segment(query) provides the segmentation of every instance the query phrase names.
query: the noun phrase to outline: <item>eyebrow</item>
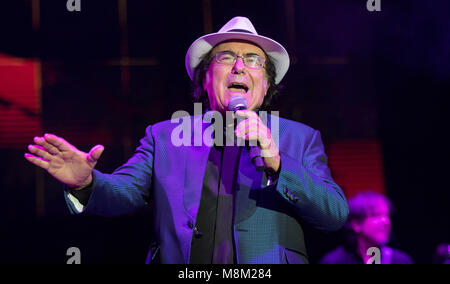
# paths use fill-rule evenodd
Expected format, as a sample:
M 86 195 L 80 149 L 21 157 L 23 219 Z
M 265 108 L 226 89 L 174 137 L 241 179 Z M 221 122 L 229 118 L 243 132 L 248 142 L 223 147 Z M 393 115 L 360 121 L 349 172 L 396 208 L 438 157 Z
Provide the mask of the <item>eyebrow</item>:
M 248 56 L 249 55 L 256 55 L 262 58 L 264 57 L 260 55 L 259 54 L 250 52 L 251 53 L 248 53 L 244 54 Z
M 258 57 L 265 58 L 261 55 L 253 52 L 248 52 L 250 53 L 245 53 L 244 56 L 255 55 L 260 56 Z M 222 50 L 224 51 L 220 51 L 217 53 L 221 53 L 224 52 L 228 53 L 237 54 L 234 51 L 230 50 Z

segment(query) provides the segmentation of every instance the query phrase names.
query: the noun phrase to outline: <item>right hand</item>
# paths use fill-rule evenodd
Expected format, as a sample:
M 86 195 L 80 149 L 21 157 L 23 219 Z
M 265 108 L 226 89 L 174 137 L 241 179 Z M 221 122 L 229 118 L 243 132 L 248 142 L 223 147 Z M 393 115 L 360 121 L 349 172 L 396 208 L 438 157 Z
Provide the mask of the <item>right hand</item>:
M 82 152 L 62 138 L 52 134 L 46 134 L 42 137 L 35 137 L 33 142 L 38 145 L 29 145 L 28 150 L 33 154 L 25 153 L 25 158 L 30 162 L 46 170 L 56 179 L 72 188 L 81 188 L 90 184 L 92 180 L 92 172 L 105 147 L 101 145 L 97 145 L 92 148 L 89 153 Z

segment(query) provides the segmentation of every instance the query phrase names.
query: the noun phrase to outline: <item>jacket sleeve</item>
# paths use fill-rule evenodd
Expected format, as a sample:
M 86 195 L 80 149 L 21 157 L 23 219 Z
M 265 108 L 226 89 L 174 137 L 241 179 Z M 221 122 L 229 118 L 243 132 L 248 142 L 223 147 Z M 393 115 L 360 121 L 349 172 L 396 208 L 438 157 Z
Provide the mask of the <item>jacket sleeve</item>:
M 280 149 L 281 163 L 281 168 L 276 189 L 288 202 L 292 204 L 302 220 L 304 220 L 318 229 L 326 231 L 334 231 L 339 229 L 344 225 L 348 215 L 348 205 L 342 190 L 333 180 L 329 169 L 327 165 L 327 159 L 319 131 L 314 130 L 313 134 L 303 155 L 303 161 L 298 160 L 285 153 Z
M 140 145 L 132 157 L 123 165 L 117 169 L 111 174 L 105 174 L 94 169 L 92 189 L 88 202 L 81 212 L 83 212 L 105 216 L 119 216 L 133 211 L 145 206 L 150 195 L 151 184 L 153 169 L 154 147 L 154 141 L 151 130 L 151 125 L 146 130 L 146 136 L 140 140 Z M 79 208 L 75 208 L 74 202 L 69 197 L 66 193 L 66 198 L 69 208 L 72 213 L 79 213 Z

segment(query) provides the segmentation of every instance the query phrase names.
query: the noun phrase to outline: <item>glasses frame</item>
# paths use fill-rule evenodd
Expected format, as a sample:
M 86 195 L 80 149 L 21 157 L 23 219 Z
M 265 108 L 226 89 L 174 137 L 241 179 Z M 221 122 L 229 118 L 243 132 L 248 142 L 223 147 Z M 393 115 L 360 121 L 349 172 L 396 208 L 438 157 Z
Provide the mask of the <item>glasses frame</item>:
M 228 51 L 222 51 L 216 53 L 211 57 L 213 57 L 215 62 L 220 64 L 229 65 L 231 66 L 236 64 L 238 58 L 241 58 L 243 62 L 244 65 L 249 68 L 257 70 L 265 69 L 265 65 L 266 59 L 262 58 L 260 55 L 254 54 L 247 55 L 241 56 L 236 55 L 234 52 Z M 248 66 L 246 63 L 246 58 L 248 58 L 248 56 L 254 56 L 258 57 L 260 62 L 261 62 L 261 66 L 257 66 L 253 67 L 254 66 Z M 218 55 L 222 55 L 223 54 L 228 54 L 234 57 L 233 63 L 225 63 L 218 60 L 217 57 Z

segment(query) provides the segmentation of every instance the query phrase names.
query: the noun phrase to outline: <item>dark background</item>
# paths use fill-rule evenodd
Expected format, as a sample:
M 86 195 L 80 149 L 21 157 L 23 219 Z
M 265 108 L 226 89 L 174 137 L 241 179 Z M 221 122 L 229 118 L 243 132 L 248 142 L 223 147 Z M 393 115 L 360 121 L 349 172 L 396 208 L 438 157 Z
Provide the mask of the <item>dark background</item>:
M 367 12 L 365 0 L 319 1 L 294 0 L 210 1 L 136 1 L 81 0 L 81 12 L 67 12 L 66 1 L 39 1 L 38 22 L 32 14 L 31 0 L 2 0 L 0 6 L 0 53 L 25 58 L 37 58 L 41 61 L 42 79 L 42 131 L 58 134 L 87 152 L 96 143 L 104 143 L 106 149 L 97 167 L 101 171 L 110 172 L 123 163 L 133 152 L 147 125 L 170 118 L 172 113 L 182 109 L 193 112 L 190 94 L 190 82 L 184 66 L 185 53 L 192 42 L 203 34 L 216 31 L 235 15 L 249 17 L 259 33 L 274 39 L 286 47 L 291 56 L 291 68 L 282 82 L 283 90 L 274 107 L 284 117 L 305 123 L 321 131 L 326 146 L 341 139 L 378 139 L 382 146 L 387 194 L 395 205 L 392 245 L 408 252 L 417 263 L 431 263 L 435 248 L 439 243 L 450 242 L 448 167 L 449 153 L 445 98 L 450 92 L 450 1 L 381 1 L 382 12 Z M 81 249 L 83 263 L 143 263 L 151 240 L 151 208 L 118 218 L 105 218 L 93 216 L 71 216 L 65 206 L 61 185 L 42 170 L 34 167 L 22 157 L 27 148 L 25 144 L 17 149 L 0 149 L 1 194 L 0 263 L 66 263 L 66 249 L 75 246 Z M 307 240 L 312 263 L 338 243 L 337 234 L 327 234 L 311 231 Z M 125 3 L 126 11 L 118 6 Z

